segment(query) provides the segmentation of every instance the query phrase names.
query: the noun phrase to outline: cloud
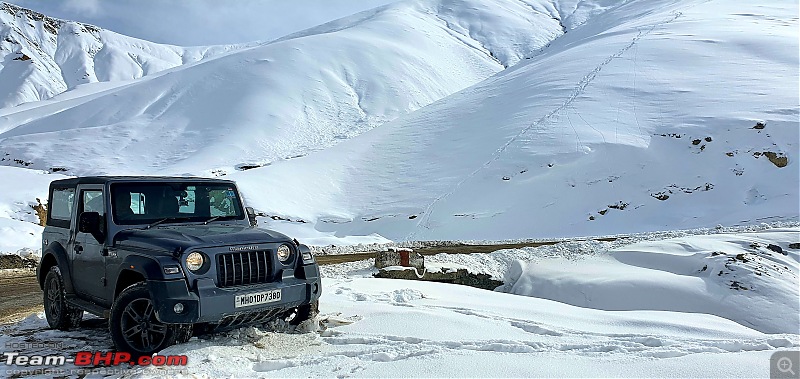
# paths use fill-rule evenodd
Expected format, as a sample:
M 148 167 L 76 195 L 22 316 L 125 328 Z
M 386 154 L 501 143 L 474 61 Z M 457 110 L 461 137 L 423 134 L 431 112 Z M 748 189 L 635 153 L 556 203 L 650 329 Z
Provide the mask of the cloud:
M 68 12 L 81 13 L 94 17 L 103 14 L 100 0 L 67 0 L 62 4 L 62 8 Z

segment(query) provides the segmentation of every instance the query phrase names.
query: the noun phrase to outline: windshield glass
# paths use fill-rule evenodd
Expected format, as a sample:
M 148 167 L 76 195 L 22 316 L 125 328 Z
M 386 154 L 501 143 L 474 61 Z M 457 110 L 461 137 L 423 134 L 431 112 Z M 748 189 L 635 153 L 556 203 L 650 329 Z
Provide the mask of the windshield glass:
M 166 222 L 178 221 L 183 222 L 194 222 L 205 221 L 213 217 L 218 217 L 222 219 L 244 219 L 244 212 L 235 187 L 224 183 L 196 183 L 160 182 L 156 183 L 116 183 L 111 185 L 111 194 L 113 201 L 113 217 L 116 224 L 150 224 L 167 218 Z

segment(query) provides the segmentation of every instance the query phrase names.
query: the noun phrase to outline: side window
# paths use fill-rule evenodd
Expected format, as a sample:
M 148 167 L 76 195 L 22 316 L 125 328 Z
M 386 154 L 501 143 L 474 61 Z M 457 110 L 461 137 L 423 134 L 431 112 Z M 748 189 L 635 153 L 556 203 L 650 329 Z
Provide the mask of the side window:
M 82 212 L 96 212 L 103 216 L 104 212 L 103 192 L 100 190 L 86 190 L 82 192 Z
M 130 208 L 135 215 L 140 215 L 145 214 L 145 195 L 142 193 L 130 193 Z
M 55 226 L 69 227 L 69 222 L 71 218 L 74 201 L 75 189 L 73 188 L 55 188 L 53 191 L 50 207 L 50 220 L 66 221 L 66 225 L 57 225 Z

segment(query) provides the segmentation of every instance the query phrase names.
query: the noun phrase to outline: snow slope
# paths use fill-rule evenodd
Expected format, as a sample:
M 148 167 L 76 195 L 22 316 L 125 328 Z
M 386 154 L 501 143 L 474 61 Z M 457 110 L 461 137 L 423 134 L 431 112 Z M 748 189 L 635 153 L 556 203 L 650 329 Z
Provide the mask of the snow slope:
M 439 283 L 369 278 L 369 270 L 353 269 L 354 263 L 322 267 L 324 282 L 317 333 L 286 333 L 285 328 L 247 328 L 224 334 L 201 338 L 160 351 L 160 355 L 187 354 L 188 367 L 121 368 L 122 372 L 95 368 L 94 375 L 139 377 L 445 377 L 768 377 L 770 355 L 776 351 L 797 350 L 800 345 L 798 328 L 764 333 L 726 318 L 733 314 L 757 321 L 767 315 L 782 315 L 791 304 L 780 304 L 792 294 L 776 292 L 797 285 L 798 251 L 794 250 L 787 255 L 790 270 L 769 272 L 752 292 L 741 292 L 756 302 L 762 288 L 776 289 L 774 301 L 759 302 L 757 307 L 745 307 L 731 314 L 723 302 L 710 302 L 704 310 L 693 313 L 677 307 L 686 294 L 678 284 L 688 282 L 687 277 L 663 288 L 658 294 L 665 307 L 655 310 L 640 301 L 652 296 L 654 280 L 640 272 L 632 272 L 624 293 L 618 292 L 626 310 L 604 310 L 605 305 L 599 302 L 576 306 L 552 300 Z M 596 257 L 563 262 L 533 257 L 525 260 L 528 266 L 560 270 L 561 293 L 613 289 L 605 283 L 606 274 L 568 268 L 572 265 L 585 268 L 605 255 L 633 265 L 646 261 L 654 273 L 675 272 L 679 256 L 698 258 L 710 249 L 722 248 L 729 254 L 748 250 L 751 242 L 782 245 L 798 241 L 799 228 L 713 236 L 687 236 L 677 240 L 654 241 L 619 247 L 610 251 L 598 250 Z M 108 348 L 107 326 L 99 319 L 86 319 L 81 330 L 66 332 L 42 329 L 46 323 L 40 313 L 15 324 L 0 327 L 0 344 L 47 342 L 40 352 L 57 345 L 60 354 Z M 721 289 L 711 285 L 704 294 L 710 298 L 719 297 Z M 752 272 L 738 277 L 744 281 L 756 278 Z M 669 259 L 648 259 L 658 253 Z M 512 286 L 521 291 L 521 279 Z M 545 278 L 556 284 L 554 274 Z
M 23 103 L 47 99 L 81 84 L 108 81 L 130 80 L 243 47 L 234 45 L 188 48 L 154 43 L 122 35 L 87 24 L 57 19 L 5 2 L 0 2 L 0 108 L 10 107 Z
M 557 10 L 512 0 L 476 1 L 410 0 L 364 12 L 289 37 L 153 76 L 148 76 L 124 86 L 43 107 L 0 112 L 0 151 L 39 169 L 64 166 L 72 174 L 101 173 L 167 173 L 220 174 L 302 155 L 335 144 L 467 87 L 536 52 L 563 33 Z M 75 141 L 92 141 L 91 146 L 75 147 Z M 64 152 L 55 157 L 47 151 Z
M 242 186 L 251 203 L 270 214 L 306 221 L 317 230 L 342 236 L 378 234 L 393 240 L 494 239 L 594 235 L 798 219 L 798 182 L 798 4 L 786 0 L 765 5 L 742 1 L 660 0 L 623 2 L 591 17 L 534 56 L 478 84 L 371 131 L 311 155 L 232 175 Z
M 47 203 L 49 185 L 52 180 L 63 179 L 67 176 L 28 169 L 0 166 L 0 192 L 3 200 L 0 204 L 0 254 L 15 253 L 25 255 L 32 253 L 39 254 L 41 247 L 41 235 L 43 228 L 38 225 L 40 221 L 33 207 Z
M 51 99 L 0 110 L 0 164 L 76 174 L 176 174 L 225 175 L 239 182 L 249 203 L 269 215 L 293 221 L 267 221 L 262 225 L 320 243 L 383 242 L 390 240 L 484 240 L 601 235 L 798 219 L 798 74 L 797 40 L 797 4 L 788 1 L 754 4 L 741 1 L 672 0 L 616 2 L 595 0 L 554 2 L 409 0 L 348 17 L 280 40 L 129 81 L 85 85 Z
M 549 299 L 582 307 L 610 310 L 665 310 L 696 313 L 714 314 L 766 333 L 795 333 L 800 331 L 800 298 L 798 276 L 800 272 L 798 249 L 789 249 L 788 244 L 800 242 L 800 228 L 767 230 L 763 232 L 734 235 L 727 234 L 685 237 L 659 241 L 637 243 L 609 251 L 602 255 L 566 258 L 558 257 L 532 262 L 517 261 L 508 272 L 505 282 L 506 290 L 511 293 Z M 768 249 L 770 245 L 781 247 L 780 252 Z

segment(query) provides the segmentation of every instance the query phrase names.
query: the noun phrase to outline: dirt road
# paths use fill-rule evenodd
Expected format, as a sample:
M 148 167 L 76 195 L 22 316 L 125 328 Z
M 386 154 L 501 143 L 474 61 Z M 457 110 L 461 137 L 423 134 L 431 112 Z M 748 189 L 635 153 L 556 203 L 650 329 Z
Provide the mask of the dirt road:
M 0 325 L 18 320 L 34 312 L 42 311 L 42 293 L 38 285 L 34 272 L 26 270 L 21 272 L 0 276 Z M 506 249 L 526 247 L 535 247 L 559 243 L 564 241 L 548 241 L 544 242 L 533 242 L 512 244 L 490 245 L 457 245 L 416 248 L 415 251 L 423 255 L 433 255 L 441 253 L 456 254 L 486 253 L 502 249 Z M 375 257 L 375 252 L 335 255 L 320 255 L 316 257 L 319 264 L 323 265 L 357 261 Z M 602 238 L 597 241 L 613 241 L 615 238 Z
M 42 293 L 36 281 L 35 274 L 28 272 L 0 277 L 0 324 L 16 319 L 21 318 L 28 314 L 42 309 Z

